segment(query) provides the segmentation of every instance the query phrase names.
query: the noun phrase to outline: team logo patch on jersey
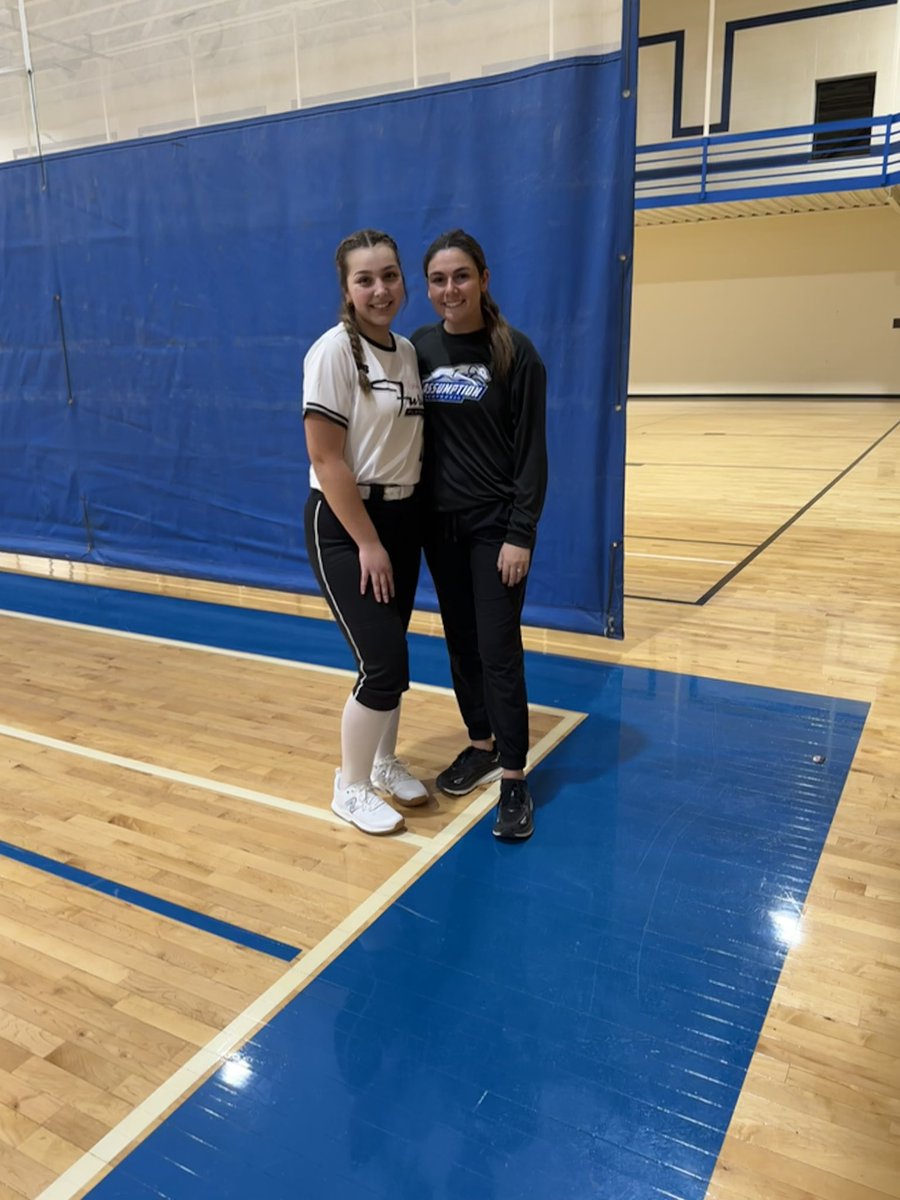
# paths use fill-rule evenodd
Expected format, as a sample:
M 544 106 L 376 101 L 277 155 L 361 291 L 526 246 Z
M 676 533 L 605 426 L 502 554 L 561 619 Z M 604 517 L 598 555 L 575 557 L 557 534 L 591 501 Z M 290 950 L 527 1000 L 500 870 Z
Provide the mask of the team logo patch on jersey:
M 420 394 L 411 395 L 407 394 L 403 399 L 402 415 L 407 416 L 422 416 L 424 413 L 424 397 Z
M 422 395 L 418 393 L 411 394 L 406 391 L 402 380 L 391 380 L 385 378 L 372 380 L 371 385 L 373 392 L 388 392 L 393 394 L 398 404 L 398 415 L 405 416 L 422 416 L 424 412 L 424 401 Z
M 490 369 L 484 364 L 462 364 L 436 368 L 422 382 L 425 403 L 441 403 L 458 404 L 470 401 L 481 401 L 491 381 Z

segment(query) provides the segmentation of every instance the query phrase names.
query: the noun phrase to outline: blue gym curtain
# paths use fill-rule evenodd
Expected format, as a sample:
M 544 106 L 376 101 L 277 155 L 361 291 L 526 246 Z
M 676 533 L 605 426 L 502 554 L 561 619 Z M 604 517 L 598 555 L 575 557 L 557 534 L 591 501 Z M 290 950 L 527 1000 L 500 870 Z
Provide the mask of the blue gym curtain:
M 315 591 L 301 536 L 307 469 L 300 409 L 301 360 L 309 344 L 336 319 L 338 295 L 332 260 L 339 238 L 361 225 L 385 228 L 400 244 L 411 298 L 396 327 L 404 333 L 433 318 L 421 275 L 421 253 L 436 233 L 459 224 L 474 233 L 488 251 L 493 293 L 510 321 L 530 335 L 548 366 L 550 486 L 525 616 L 530 623 L 621 636 L 624 417 L 630 285 L 634 125 L 633 98 L 623 97 L 632 67 L 632 37 L 621 54 L 568 60 L 488 79 L 55 156 L 45 162 L 46 188 L 37 161 L 0 166 L 3 285 L 0 373 L 0 549 L 275 588 Z M 434 603 L 424 571 L 421 605 Z

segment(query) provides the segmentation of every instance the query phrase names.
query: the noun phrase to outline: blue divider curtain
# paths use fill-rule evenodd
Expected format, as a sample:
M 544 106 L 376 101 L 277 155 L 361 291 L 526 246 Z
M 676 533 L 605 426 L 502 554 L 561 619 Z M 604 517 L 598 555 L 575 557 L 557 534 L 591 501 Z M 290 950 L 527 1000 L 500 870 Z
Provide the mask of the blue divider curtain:
M 301 361 L 310 343 L 335 320 L 339 301 L 332 254 L 340 237 L 360 226 L 384 227 L 400 244 L 411 298 L 396 328 L 405 333 L 432 318 L 421 273 L 421 253 L 436 233 L 461 224 L 482 240 L 492 271 L 492 290 L 509 320 L 530 335 L 548 365 L 550 485 L 525 617 L 531 623 L 621 636 L 624 409 L 632 216 L 634 116 L 621 94 L 630 48 L 624 55 L 578 58 L 488 79 L 55 156 L 47 161 L 45 190 L 37 161 L 0 166 L 3 290 L 0 354 L 0 549 L 282 589 L 315 591 L 301 536 L 308 470 L 300 414 Z M 434 603 L 424 570 L 420 606 Z

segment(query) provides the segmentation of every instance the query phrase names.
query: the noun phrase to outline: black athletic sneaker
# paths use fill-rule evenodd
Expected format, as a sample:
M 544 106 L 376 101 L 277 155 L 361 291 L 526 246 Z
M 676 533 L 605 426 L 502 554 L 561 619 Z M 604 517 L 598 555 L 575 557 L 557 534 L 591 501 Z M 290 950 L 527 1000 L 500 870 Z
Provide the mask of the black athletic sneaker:
M 480 749 L 470 745 L 455 758 L 452 764 L 437 776 L 436 785 L 444 793 L 453 796 L 463 796 L 478 786 L 498 779 L 502 773 L 497 747 L 489 751 Z
M 533 800 L 525 780 L 504 780 L 501 786 L 501 795 L 492 832 L 498 839 L 512 841 L 525 840 L 534 833 L 533 814 Z

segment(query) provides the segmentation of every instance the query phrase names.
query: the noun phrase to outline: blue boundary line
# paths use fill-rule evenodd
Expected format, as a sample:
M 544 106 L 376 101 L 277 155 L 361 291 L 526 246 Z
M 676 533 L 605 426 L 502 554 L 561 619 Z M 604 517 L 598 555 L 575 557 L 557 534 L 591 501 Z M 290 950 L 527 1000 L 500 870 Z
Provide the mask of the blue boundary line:
M 183 906 L 163 900 L 148 893 L 123 885 L 4 841 L 0 841 L 0 856 L 7 858 L 100 893 L 136 906 L 289 963 L 302 952 L 298 948 L 255 933 L 225 921 L 219 920 Z
M 836 0 L 832 3 L 739 19 L 726 23 L 722 76 L 722 100 L 720 121 L 710 125 L 710 133 L 728 132 L 730 125 L 734 61 L 735 37 L 739 31 L 896 5 L 900 0 Z M 686 30 L 675 30 L 639 38 L 639 48 L 672 42 L 675 48 L 673 91 L 672 138 L 678 138 L 703 135 L 703 126 L 686 126 L 682 124 L 685 44 Z

